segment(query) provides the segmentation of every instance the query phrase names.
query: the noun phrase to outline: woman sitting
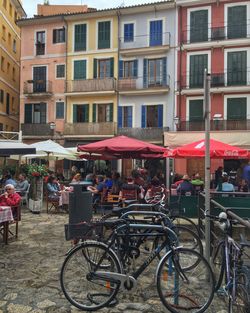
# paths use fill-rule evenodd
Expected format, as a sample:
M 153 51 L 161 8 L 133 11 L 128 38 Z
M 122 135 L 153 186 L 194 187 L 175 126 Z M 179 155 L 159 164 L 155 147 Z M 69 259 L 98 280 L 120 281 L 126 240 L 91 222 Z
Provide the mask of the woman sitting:
M 74 183 L 80 182 L 81 180 L 81 175 L 82 174 L 79 173 L 75 174 L 71 182 Z
M 48 179 L 47 185 L 48 195 L 48 199 L 52 201 L 59 201 L 61 196 L 61 193 L 60 186 L 55 176 L 50 176 Z
M 21 196 L 17 193 L 16 194 L 15 189 L 13 185 L 11 184 L 7 184 L 5 187 L 5 191 L 0 197 L 0 206 L 8 206 L 12 207 L 13 218 L 16 219 L 17 217 L 17 208 L 19 205 L 21 200 Z

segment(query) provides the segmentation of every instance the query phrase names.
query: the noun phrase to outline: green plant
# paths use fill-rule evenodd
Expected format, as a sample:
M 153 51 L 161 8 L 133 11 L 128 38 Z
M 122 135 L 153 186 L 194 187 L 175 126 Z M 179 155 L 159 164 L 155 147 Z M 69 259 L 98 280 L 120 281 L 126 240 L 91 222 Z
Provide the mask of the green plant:
M 29 164 L 28 171 L 28 175 L 30 178 L 35 177 L 43 177 L 48 175 L 48 170 L 46 166 L 44 165 L 39 165 L 35 163 L 30 165 Z

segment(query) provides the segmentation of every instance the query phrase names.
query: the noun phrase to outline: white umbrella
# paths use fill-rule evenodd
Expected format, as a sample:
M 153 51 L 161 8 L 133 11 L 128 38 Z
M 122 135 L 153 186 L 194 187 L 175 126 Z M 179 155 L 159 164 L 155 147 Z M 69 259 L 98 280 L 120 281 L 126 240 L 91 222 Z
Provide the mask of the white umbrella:
M 27 153 L 31 154 L 32 153 L 36 153 L 36 151 L 35 147 L 31 147 L 30 145 L 25 144 L 21 142 L 5 140 L 4 141 L 0 141 L 0 156 L 19 155 L 27 154 Z
M 40 153 L 46 153 L 48 157 L 49 155 L 60 158 L 61 157 L 66 158 L 64 157 L 70 156 L 71 158 L 72 154 L 68 150 L 59 144 L 51 140 L 47 140 L 47 141 L 36 142 L 36 143 L 30 145 L 30 147 L 36 148 L 37 152 Z

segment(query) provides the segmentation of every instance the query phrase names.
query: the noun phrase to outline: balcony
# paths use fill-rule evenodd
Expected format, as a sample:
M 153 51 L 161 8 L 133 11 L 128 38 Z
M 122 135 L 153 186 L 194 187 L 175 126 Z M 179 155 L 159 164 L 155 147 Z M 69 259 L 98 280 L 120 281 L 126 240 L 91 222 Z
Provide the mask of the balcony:
M 190 29 L 186 30 L 182 32 L 182 44 L 186 45 L 193 44 L 199 45 L 199 44 L 207 42 L 213 42 L 213 46 L 217 40 L 217 42 L 222 41 L 228 40 L 228 41 L 232 40 L 235 45 L 235 39 L 245 39 L 250 38 L 250 24 L 243 24 L 239 25 L 230 25 L 218 27 L 199 28 L 190 30 Z
M 226 131 L 245 130 L 250 130 L 250 120 L 216 120 L 218 121 L 211 120 L 210 123 L 210 127 L 212 131 Z M 179 132 L 180 131 L 204 131 L 205 129 L 205 122 L 203 121 L 181 121 L 178 127 Z
M 167 93 L 169 90 L 169 84 L 170 78 L 168 75 L 165 77 L 162 76 L 158 77 L 150 78 L 146 79 L 142 77 L 132 78 L 123 78 L 119 79 L 118 84 L 118 89 L 120 94 L 123 95 L 127 95 L 132 94 L 130 95 L 150 94 L 154 94 Z
M 101 122 L 99 123 L 67 123 L 65 124 L 64 133 L 65 136 L 73 136 L 84 137 L 82 136 L 91 137 L 96 136 L 96 137 L 100 136 L 111 135 L 115 135 L 117 131 L 117 123 L 113 122 Z
M 97 92 L 103 94 L 115 93 L 116 89 L 117 83 L 115 78 L 104 78 L 102 79 L 99 78 L 95 79 L 76 80 L 72 80 L 66 81 L 66 92 L 70 95 L 73 93 L 79 94 L 84 93 L 84 94 L 89 93 L 95 93 Z
M 23 90 L 23 94 L 28 97 L 33 97 L 31 98 L 40 97 L 38 98 L 44 97 L 48 97 L 52 96 L 52 82 L 47 80 L 28 80 L 24 82 Z
M 118 134 L 120 135 L 124 135 L 130 137 L 136 138 L 142 140 L 154 142 L 161 142 L 162 144 L 163 137 L 163 133 L 170 130 L 169 129 L 168 127 L 160 128 L 156 127 L 144 128 L 131 128 L 125 127 L 123 128 L 118 128 Z
M 50 124 L 42 124 L 34 123 L 29 124 L 25 123 L 26 124 L 21 124 L 21 129 L 24 136 L 39 136 L 37 137 L 46 136 L 51 136 L 52 134 L 52 132 L 50 128 Z
M 152 54 L 159 53 L 163 53 L 168 51 L 170 47 L 170 35 L 169 31 L 164 33 L 154 34 L 153 36 L 149 34 L 145 35 L 142 35 L 134 36 L 132 41 L 125 41 L 127 40 L 123 37 L 119 37 L 120 46 L 120 53 L 123 57 L 124 56 L 145 55 L 146 52 L 147 55 Z M 145 47 L 147 49 L 145 52 Z

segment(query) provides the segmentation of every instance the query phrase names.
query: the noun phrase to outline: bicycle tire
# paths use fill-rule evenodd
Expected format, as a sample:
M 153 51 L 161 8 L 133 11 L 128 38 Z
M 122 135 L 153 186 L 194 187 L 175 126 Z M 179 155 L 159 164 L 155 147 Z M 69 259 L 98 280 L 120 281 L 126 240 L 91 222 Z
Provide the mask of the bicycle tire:
M 236 302 L 238 309 L 239 312 L 245 313 L 249 313 L 250 311 L 250 268 L 247 266 L 243 265 L 240 270 L 239 273 L 237 285 L 236 294 Z
M 62 290 L 67 300 L 74 306 L 81 310 L 90 311 L 95 311 L 109 305 L 115 298 L 120 286 L 119 282 L 110 282 L 109 280 L 99 277 L 94 277 L 93 273 L 99 269 L 102 271 L 121 273 L 122 267 L 116 254 L 103 243 L 94 241 L 85 241 L 80 245 L 71 250 L 64 260 L 60 274 L 60 282 Z M 99 261 L 101 262 L 99 267 L 97 267 Z M 87 254 L 89 258 L 85 258 Z M 105 262 L 105 266 L 101 265 Z M 89 259 L 93 260 L 91 263 Z M 107 264 L 109 265 L 107 269 Z
M 192 227 L 192 229 L 190 230 L 192 230 L 198 235 L 200 235 L 200 232 L 198 227 L 190 218 L 180 215 L 171 215 L 170 218 L 173 222 L 177 219 L 181 219 L 189 223 L 182 226 L 188 227 Z M 176 225 L 175 222 L 174 225 Z M 177 225 L 179 225 L 178 223 Z
M 198 313 L 205 312 L 213 300 L 214 292 L 214 278 L 212 270 L 205 258 L 197 252 L 189 249 L 179 247 L 168 253 L 161 259 L 156 272 L 157 282 L 157 290 L 161 301 L 167 310 L 173 313 L 183 313 L 181 312 Z M 187 261 L 188 263 L 193 258 L 199 258 L 199 262 L 195 268 L 186 265 Z
M 220 288 L 222 284 L 223 279 L 225 272 L 225 265 L 226 261 L 225 258 L 224 241 L 220 241 L 217 246 L 214 248 L 212 258 L 212 267 L 215 279 L 215 291 L 218 291 Z

